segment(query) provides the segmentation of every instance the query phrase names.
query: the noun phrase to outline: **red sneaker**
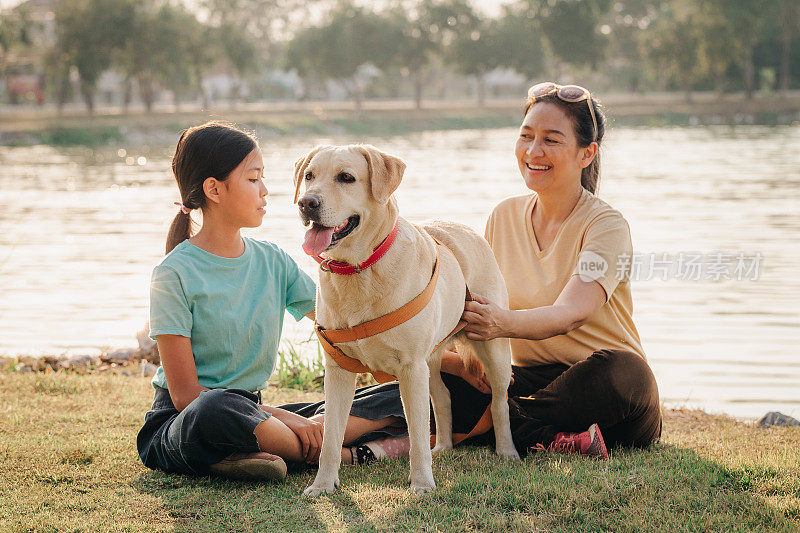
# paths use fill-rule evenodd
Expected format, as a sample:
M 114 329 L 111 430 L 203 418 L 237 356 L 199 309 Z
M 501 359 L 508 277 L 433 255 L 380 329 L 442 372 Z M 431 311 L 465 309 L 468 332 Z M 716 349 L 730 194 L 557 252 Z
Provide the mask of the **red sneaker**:
M 538 444 L 531 449 L 543 451 L 552 451 L 566 453 L 575 453 L 591 457 L 595 457 L 608 460 L 608 452 L 598 425 L 595 423 L 590 426 L 587 431 L 580 433 L 558 433 L 555 437 L 554 441 L 546 449 L 543 445 Z

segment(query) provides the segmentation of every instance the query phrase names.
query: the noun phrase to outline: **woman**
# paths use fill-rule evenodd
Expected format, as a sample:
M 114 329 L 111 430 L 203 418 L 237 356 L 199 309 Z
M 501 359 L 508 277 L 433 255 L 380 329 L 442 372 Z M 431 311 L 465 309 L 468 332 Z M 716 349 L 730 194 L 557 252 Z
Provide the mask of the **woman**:
M 534 193 L 503 200 L 488 219 L 486 234 L 505 278 L 509 294 L 509 311 L 479 296 L 467 303 L 463 317 L 469 339 L 510 338 L 514 366 L 509 395 L 512 400 L 512 431 L 517 449 L 522 455 L 531 449 L 569 451 L 607 458 L 606 446 L 646 446 L 658 439 L 662 428 L 657 384 L 646 360 L 633 319 L 629 272 L 632 249 L 629 227 L 622 215 L 595 195 L 599 179 L 599 150 L 605 130 L 605 119 L 595 99 L 583 87 L 543 83 L 530 88 L 514 153 L 524 182 Z M 442 370 L 464 376 L 457 354 L 448 354 Z M 486 383 L 473 377 L 471 385 L 486 393 Z M 448 382 L 455 395 L 465 391 L 454 392 L 455 379 Z
M 267 191 L 262 180 L 264 167 L 260 148 L 253 137 L 227 124 L 213 122 L 187 129 L 179 139 L 172 166 L 182 200 L 167 239 L 167 256 L 153 271 L 150 299 L 150 335 L 157 341 L 162 363 L 152 381 L 155 390 L 154 401 L 136 440 L 141 461 L 150 468 L 186 474 L 213 474 L 238 479 L 281 479 L 287 474 L 285 461 L 317 463 L 321 446 L 324 417 L 321 404 L 298 404 L 276 407 L 261 404 L 261 392 L 274 368 L 284 314 L 287 309 L 297 320 L 314 315 L 315 284 L 284 251 L 271 243 L 242 237 L 240 229 L 260 226 L 265 213 Z M 407 437 L 391 437 L 405 432 L 399 395 L 391 390 L 385 394 L 375 393 L 355 402 L 346 428 L 345 441 L 354 447 L 341 449 L 343 463 L 363 462 L 373 458 L 408 455 Z M 191 235 L 190 210 L 201 209 L 204 221 L 198 233 Z

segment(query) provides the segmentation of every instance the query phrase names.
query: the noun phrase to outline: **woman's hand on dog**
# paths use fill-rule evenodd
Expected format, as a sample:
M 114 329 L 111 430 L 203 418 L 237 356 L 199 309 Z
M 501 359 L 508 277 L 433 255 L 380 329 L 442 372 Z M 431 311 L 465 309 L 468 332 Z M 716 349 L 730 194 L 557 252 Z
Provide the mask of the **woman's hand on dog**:
M 465 309 L 461 318 L 467 322 L 464 330 L 468 339 L 480 341 L 487 341 L 499 337 L 507 337 L 509 332 L 507 326 L 509 311 L 499 306 L 493 302 L 479 295 L 472 294 L 473 300 L 465 302 Z
M 291 429 L 300 440 L 302 448 L 302 455 L 307 464 L 314 464 L 318 463 L 323 439 L 323 423 L 309 419 L 293 413 L 288 413 L 293 416 L 283 417 L 282 422 Z

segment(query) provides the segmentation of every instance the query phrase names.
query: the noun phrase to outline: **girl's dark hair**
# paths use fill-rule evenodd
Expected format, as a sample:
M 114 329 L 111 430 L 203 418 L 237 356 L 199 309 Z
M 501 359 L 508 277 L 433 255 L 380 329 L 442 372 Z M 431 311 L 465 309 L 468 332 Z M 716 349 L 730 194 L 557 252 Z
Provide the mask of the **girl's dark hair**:
M 533 104 L 542 102 L 551 103 L 560 107 L 572 121 L 579 146 L 584 148 L 589 146 L 593 141 L 598 143 L 598 150 L 591 164 L 582 170 L 581 179 L 581 186 L 596 195 L 598 189 L 600 176 L 600 154 L 599 149 L 601 145 L 605 130 L 605 116 L 601 106 L 593 97 L 586 101 L 568 102 L 559 98 L 555 92 L 535 99 L 528 97 L 524 109 L 523 117 L 527 115 Z M 593 139 L 594 125 L 588 105 L 592 105 L 597 123 L 597 136 Z
M 178 141 L 175 154 L 172 161 L 172 169 L 180 192 L 182 204 L 190 209 L 204 208 L 207 200 L 203 188 L 203 182 L 211 176 L 220 181 L 225 181 L 229 175 L 258 145 L 254 137 L 230 124 L 219 122 L 208 122 L 185 130 Z M 191 216 L 179 211 L 170 227 L 166 244 L 166 253 L 172 251 L 178 244 L 191 236 Z

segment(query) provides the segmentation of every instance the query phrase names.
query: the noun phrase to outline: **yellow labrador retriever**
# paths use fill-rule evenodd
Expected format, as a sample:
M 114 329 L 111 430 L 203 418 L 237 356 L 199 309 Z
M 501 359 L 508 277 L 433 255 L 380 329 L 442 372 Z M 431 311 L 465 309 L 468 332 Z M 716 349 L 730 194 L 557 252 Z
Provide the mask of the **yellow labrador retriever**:
M 344 329 L 388 314 L 415 298 L 430 283 L 437 258 L 437 239 L 454 253 L 439 249 L 439 278 L 429 303 L 413 318 L 380 334 L 339 345 L 343 352 L 374 370 L 383 371 L 397 377 L 410 435 L 410 483 L 414 493 L 427 493 L 435 488 L 431 465 L 433 452 L 452 448 L 451 398 L 439 375 L 441 347 L 432 352 L 454 329 L 462 315 L 467 288 L 505 306 L 508 292 L 489 244 L 469 227 L 443 221 L 417 227 L 400 217 L 393 193 L 400 184 L 406 165 L 398 158 L 367 145 L 319 146 L 295 163 L 296 198 L 303 224 L 309 226 L 303 247 L 308 254 L 358 266 L 365 262 L 398 224 L 396 239 L 376 263 L 352 275 L 342 275 L 320 268 L 316 310 L 317 322 L 327 329 Z M 338 485 L 338 471 L 346 421 L 354 396 L 356 375 L 342 368 L 326 353 L 325 376 L 326 419 L 318 473 L 313 484 L 303 492 L 310 497 L 333 492 Z M 510 433 L 507 391 L 511 374 L 511 354 L 508 339 L 499 338 L 486 342 L 471 341 L 461 332 L 452 339 L 465 363 L 476 357 L 482 364 L 492 389 L 491 411 L 499 456 L 518 459 Z M 435 448 L 430 448 L 429 395 L 432 400 L 437 431 Z M 306 191 L 299 197 L 304 182 Z

